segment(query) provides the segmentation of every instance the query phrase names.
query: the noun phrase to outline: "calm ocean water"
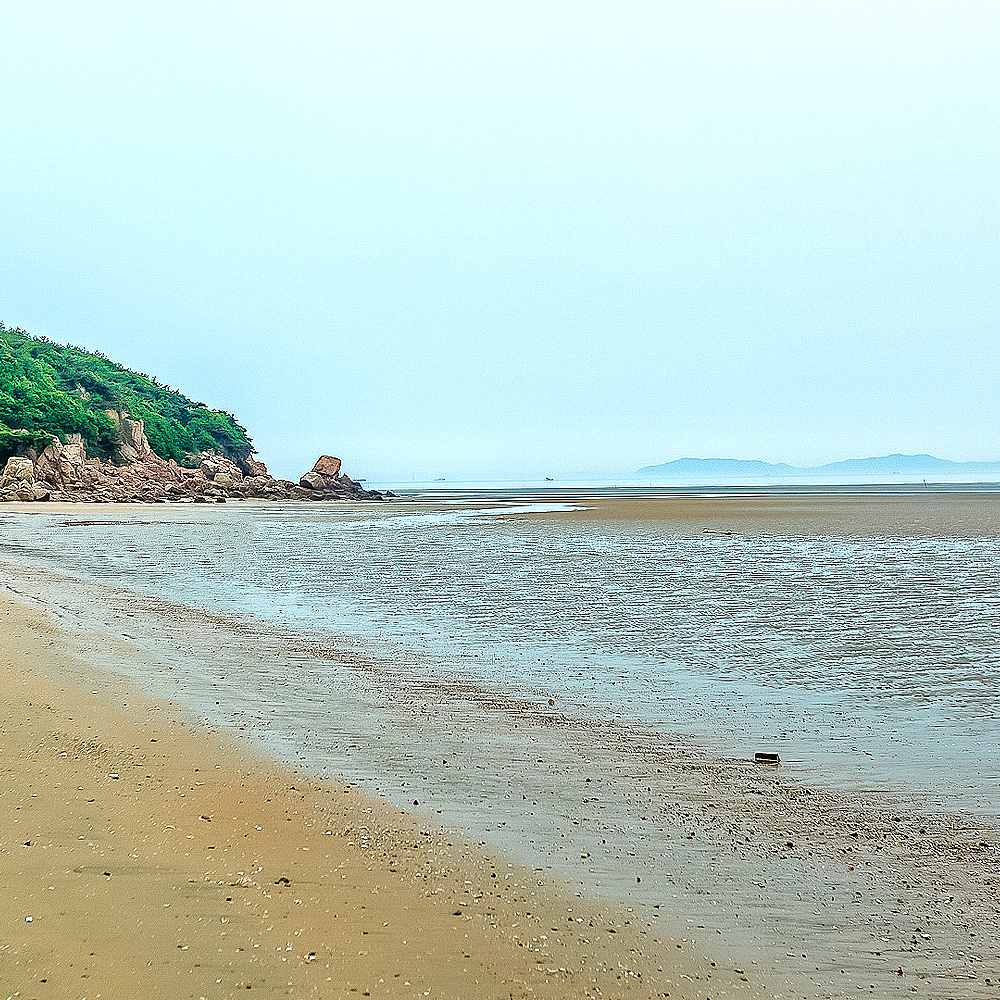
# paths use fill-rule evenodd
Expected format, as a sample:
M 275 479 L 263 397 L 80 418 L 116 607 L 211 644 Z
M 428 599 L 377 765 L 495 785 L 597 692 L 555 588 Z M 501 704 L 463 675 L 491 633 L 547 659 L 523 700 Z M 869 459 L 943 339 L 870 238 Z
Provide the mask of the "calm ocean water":
M 243 620 L 267 622 L 335 646 L 359 642 L 384 663 L 406 663 L 427 679 L 461 679 L 504 696 L 555 704 L 562 713 L 691 737 L 724 756 L 745 756 L 760 748 L 779 750 L 786 765 L 824 782 L 905 788 L 985 812 L 1000 812 L 1000 643 L 1000 539 L 991 536 L 764 533 L 704 534 L 699 527 L 664 521 L 510 516 L 515 511 L 539 509 L 537 494 L 505 494 L 502 508 L 486 508 L 469 495 L 454 505 L 95 508 L 0 515 L 0 558 Z

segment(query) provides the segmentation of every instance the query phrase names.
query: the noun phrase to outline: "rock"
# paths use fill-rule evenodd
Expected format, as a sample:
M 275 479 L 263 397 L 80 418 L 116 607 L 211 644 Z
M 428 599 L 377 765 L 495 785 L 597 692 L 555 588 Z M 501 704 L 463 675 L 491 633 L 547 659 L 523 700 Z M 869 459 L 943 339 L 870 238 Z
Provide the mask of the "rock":
M 10 485 L 26 481 L 32 481 L 35 477 L 35 471 L 34 462 L 29 458 L 21 456 L 13 456 L 8 459 L 3 472 L 0 476 L 0 489 Z
M 119 440 L 118 456 L 124 463 L 131 463 L 143 461 L 153 453 L 144 431 L 144 421 L 133 419 L 126 413 L 107 410 L 107 414 L 118 430 Z
M 267 477 L 261 476 L 253 476 L 244 480 L 244 485 L 249 496 L 262 496 L 267 490 L 269 486 L 273 481 Z
M 251 477 L 267 479 L 268 480 L 272 478 L 269 473 L 265 464 L 252 458 L 247 458 L 243 463 L 243 471 L 246 476 Z
M 9 459 L 0 478 L 0 500 L 34 502 L 56 499 L 63 502 L 224 502 L 228 499 L 262 498 L 270 501 L 383 499 L 382 494 L 366 490 L 343 473 L 340 458 L 323 454 L 298 483 L 271 478 L 264 464 L 251 458 L 238 462 L 209 452 L 196 455 L 197 467 L 183 468 L 175 460 L 165 461 L 150 448 L 142 420 L 133 420 L 126 412 L 106 411 L 119 431 L 120 442 L 115 461 L 87 457 L 85 443 L 79 435 L 69 435 L 64 443 L 56 438 L 37 456 L 32 452 Z
M 341 459 L 330 455 L 321 455 L 312 468 L 311 472 L 323 477 L 334 479 L 340 475 L 342 466 Z
M 120 428 L 121 442 L 119 446 L 119 457 L 126 462 L 136 462 L 144 460 L 153 453 L 144 431 L 144 421 L 123 417 Z
M 304 474 L 299 481 L 299 486 L 307 490 L 324 490 L 326 486 L 323 476 L 319 474 L 315 471 Z
M 245 474 L 234 462 L 222 456 L 202 454 L 200 458 L 199 470 L 204 477 L 210 481 L 218 482 L 220 477 L 226 477 L 223 481 L 226 487 L 243 480 Z
M 369 491 L 342 472 L 342 462 L 338 457 L 323 454 L 315 463 L 311 471 L 302 476 L 299 482 L 300 489 L 311 491 L 309 499 L 318 499 L 321 494 L 323 499 L 361 500 L 381 500 L 385 497 L 376 491 Z
M 82 440 L 63 443 L 54 438 L 52 444 L 45 448 L 36 463 L 36 478 L 55 486 L 69 486 L 81 484 L 84 479 L 84 469 L 86 461 L 86 450 Z

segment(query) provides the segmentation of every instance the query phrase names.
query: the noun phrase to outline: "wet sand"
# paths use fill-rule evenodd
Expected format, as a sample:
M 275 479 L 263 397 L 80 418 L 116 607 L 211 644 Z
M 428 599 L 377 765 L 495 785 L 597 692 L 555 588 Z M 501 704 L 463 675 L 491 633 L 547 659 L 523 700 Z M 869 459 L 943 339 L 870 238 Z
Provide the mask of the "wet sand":
M 581 509 L 511 515 L 521 517 L 540 517 L 596 521 L 673 523 L 695 531 L 849 537 L 1000 537 L 1000 493 L 938 493 L 930 490 L 903 495 L 807 496 L 792 495 L 772 496 L 677 496 L 650 498 L 627 497 L 577 501 Z
M 422 825 L 408 814 L 347 788 L 282 769 L 239 740 L 200 725 L 171 704 L 150 701 L 115 678 L 66 659 L 59 634 L 40 613 L 5 600 L 0 605 L 0 673 L 3 695 L 0 870 L 6 895 L 0 918 L 0 991 L 5 997 L 76 998 L 266 996 L 521 997 L 749 997 L 761 995 L 742 970 L 717 968 L 681 941 L 671 941 L 626 908 L 586 901 L 537 875 Z
M 44 647 L 34 663 L 54 662 L 52 649 L 76 649 L 90 663 L 86 648 L 100 646 L 121 671 L 142 684 L 144 668 L 132 668 L 145 634 L 145 649 L 175 649 L 201 635 L 194 650 L 187 690 L 177 677 L 184 665 L 174 660 L 169 675 L 178 683 L 176 696 L 200 715 L 256 735 L 274 728 L 281 700 L 260 690 L 258 704 L 240 686 L 237 666 L 256 654 L 295 656 L 295 673 L 315 681 L 328 676 L 337 698 L 316 705 L 317 721 L 310 747 L 289 743 L 283 758 L 312 768 L 325 759 L 328 773 L 363 782 L 396 809 L 296 774 L 289 776 L 231 737 L 192 732 L 172 706 L 143 704 L 146 718 L 174 719 L 170 731 L 183 742 L 193 740 L 186 765 L 160 772 L 160 798 L 146 799 L 134 836 L 156 836 L 162 858 L 168 844 L 160 817 L 168 807 L 190 806 L 184 837 L 201 838 L 175 852 L 170 883 L 189 899 L 214 902 L 221 912 L 189 908 L 185 926 L 199 929 L 222 918 L 238 899 L 230 883 L 249 876 L 256 884 L 244 903 L 246 933 L 233 949 L 268 943 L 270 961 L 297 968 L 300 979 L 279 971 L 268 988 L 318 996 L 405 995 L 395 978 L 397 970 L 416 996 L 754 996 L 761 983 L 766 996 L 782 998 L 923 996 L 943 999 L 992 997 L 998 993 L 1000 831 L 993 820 L 950 809 L 946 796 L 930 810 L 927 802 L 878 789 L 834 789 L 790 771 L 754 767 L 745 761 L 720 758 L 678 733 L 674 737 L 645 733 L 610 720 L 605 726 L 575 718 L 560 705 L 521 703 L 497 691 L 462 681 L 430 680 L 419 672 L 331 652 L 276 629 L 257 627 L 104 587 L 101 594 L 65 581 L 40 587 L 41 605 L 60 617 L 73 636 L 53 631 L 37 616 L 33 627 Z M 220 762 L 221 746 L 236 764 L 225 786 L 238 793 L 231 816 L 270 797 L 277 803 L 254 844 L 306 807 L 315 815 L 338 802 L 340 825 L 331 819 L 321 831 L 305 827 L 324 847 L 311 847 L 298 878 L 323 885 L 307 867 L 321 850 L 334 873 L 345 858 L 356 857 L 358 876 L 382 866 L 378 894 L 370 883 L 349 883 L 382 903 L 403 871 L 440 866 L 454 881 L 436 883 L 441 909 L 420 911 L 443 936 L 432 946 L 470 971 L 459 973 L 435 954 L 420 988 L 410 965 L 365 967 L 367 978 L 353 977 L 353 959 L 374 964 L 376 956 L 354 956 L 350 934 L 337 938 L 329 913 L 367 914 L 349 902 L 302 893 L 283 899 L 293 921 L 316 899 L 323 912 L 294 927 L 274 924 L 278 906 L 261 895 L 287 890 L 284 872 L 302 853 L 282 840 L 265 850 L 286 852 L 264 862 L 265 849 L 234 855 L 248 832 L 235 818 L 224 851 L 229 868 L 219 875 L 207 862 L 221 848 L 210 801 L 186 800 L 207 793 L 192 780 Z M 689 530 L 988 534 L 996 531 L 995 498 L 607 501 L 603 519 L 679 518 Z M 634 941 L 613 962 L 647 962 L 641 983 L 635 976 L 599 982 L 600 995 L 584 976 L 543 984 L 530 978 L 531 956 L 513 938 L 526 925 L 540 948 L 587 905 L 574 891 L 621 901 L 586 917 L 584 938 L 561 938 L 565 947 L 596 948 L 593 931 L 611 919 L 617 936 L 629 931 Z M 55 732 L 69 731 L 66 714 L 84 713 L 91 688 L 100 691 L 101 710 L 120 713 L 121 696 L 128 692 L 115 674 L 95 675 L 63 659 L 54 677 L 103 678 L 83 685 L 81 707 L 65 710 L 58 727 L 44 727 L 21 741 L 25 766 L 38 768 L 40 759 L 28 759 Z M 55 745 L 49 747 L 49 782 L 61 781 L 72 792 L 53 808 L 53 817 L 77 815 L 83 789 L 100 785 L 113 794 L 125 777 L 107 780 L 102 771 L 62 779 L 71 757 L 55 759 Z M 449 918 L 480 890 L 493 916 L 461 932 L 500 935 L 457 954 Z M 482 837 L 495 860 L 476 847 L 434 833 L 399 808 L 418 786 L 420 807 L 477 841 Z M 215 992 L 161 995 L 230 995 L 238 987 L 218 970 L 247 956 L 203 949 Z M 296 950 L 295 928 L 326 940 L 323 973 Z M 414 922 L 393 937 L 386 922 L 383 954 L 411 958 Z M 697 969 L 684 973 L 660 956 L 705 958 L 715 978 L 703 981 Z M 24 593 L 35 593 L 31 569 L 11 578 Z M 117 968 L 153 960 L 137 951 L 113 961 Z M 124 748 L 134 756 L 146 753 L 148 740 L 141 734 Z M 490 896 L 494 872 L 513 888 Z M 38 869 L 34 876 L 44 893 L 55 878 Z M 589 511 L 535 514 L 538 517 L 590 517 Z M 105 818 L 104 839 L 95 842 L 110 850 L 113 824 Z M 538 870 L 510 867 L 501 849 Z M 163 941 L 164 963 L 182 939 Z M 151 778 L 134 784 L 146 796 L 155 790 Z M 562 877 L 572 888 L 552 887 L 546 877 Z M 22 786 L 20 806 L 38 808 Z M 133 508 L 115 517 L 151 517 Z M 571 958 L 544 968 L 576 968 Z M 119 737 L 102 722 L 109 746 Z M 543 897 L 555 907 L 542 915 Z M 412 901 L 393 902 L 393 913 Z M 18 848 L 17 835 L 3 849 Z

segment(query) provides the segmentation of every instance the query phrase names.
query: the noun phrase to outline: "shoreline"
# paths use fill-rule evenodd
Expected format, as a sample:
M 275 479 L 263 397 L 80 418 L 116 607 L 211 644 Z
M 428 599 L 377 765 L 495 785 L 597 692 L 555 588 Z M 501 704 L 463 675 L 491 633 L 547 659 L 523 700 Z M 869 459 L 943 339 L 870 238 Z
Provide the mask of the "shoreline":
M 0 988 L 18 996 L 235 996 L 252 987 L 264 995 L 493 997 L 634 996 L 713 997 L 758 995 L 744 974 L 704 961 L 683 942 L 671 941 L 623 907 L 584 900 L 548 880 L 417 822 L 413 816 L 349 788 L 285 769 L 241 741 L 188 719 L 175 707 L 127 689 L 115 678 L 92 673 L 92 688 L 78 686 L 87 667 L 66 661 L 56 630 L 38 612 L 4 598 L 0 620 L 3 631 L 5 793 L 0 801 L 6 835 L 1 848 L 8 901 L 0 925 Z
M 773 997 L 849 996 L 860 987 L 873 996 L 979 997 L 992 995 L 989 969 L 997 967 L 997 830 L 957 813 L 928 817 L 916 804 L 859 788 L 834 794 L 784 773 L 725 761 L 686 742 L 681 734 L 665 742 L 622 727 L 582 725 L 552 709 L 518 703 L 474 684 L 408 677 L 404 669 L 315 647 L 289 631 L 263 633 L 246 623 L 105 586 L 104 595 L 40 584 L 43 606 L 74 634 L 63 637 L 87 663 L 102 649 L 102 664 L 144 686 L 159 669 L 174 687 L 169 696 L 213 723 L 260 737 L 280 726 L 281 700 L 273 691 L 240 692 L 238 669 L 248 656 L 291 658 L 303 685 L 330 684 L 330 698 L 314 703 L 317 723 L 305 745 L 278 732 L 263 749 L 300 768 L 349 780 L 398 807 L 410 807 L 413 793 L 400 780 L 419 789 L 419 811 L 497 856 L 499 851 L 578 891 L 609 898 L 697 945 L 696 951 L 732 968 L 753 968 Z M 170 661 L 138 660 L 152 650 L 171 655 Z M 190 664 L 173 654 L 189 644 Z M 22 586 L 22 601 L 39 587 Z M 509 761 L 497 774 L 496 760 Z M 28 568 L 21 584 L 33 582 Z

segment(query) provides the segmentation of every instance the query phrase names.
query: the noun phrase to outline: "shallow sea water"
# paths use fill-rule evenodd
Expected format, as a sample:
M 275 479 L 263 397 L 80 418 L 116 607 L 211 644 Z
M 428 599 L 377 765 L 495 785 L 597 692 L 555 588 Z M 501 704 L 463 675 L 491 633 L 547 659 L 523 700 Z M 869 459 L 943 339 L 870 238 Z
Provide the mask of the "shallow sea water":
M 746 757 L 761 749 L 779 752 L 786 767 L 831 785 L 908 789 L 939 805 L 1000 813 L 1000 644 L 1000 538 L 989 536 L 891 536 L 762 532 L 706 533 L 696 524 L 666 520 L 582 519 L 550 513 L 561 505 L 521 501 L 496 506 L 421 504 L 346 506 L 310 505 L 97 508 L 0 515 L 0 558 L 242 620 L 258 621 L 337 649 L 364 647 L 366 658 L 405 667 L 424 680 L 470 683 L 501 696 L 554 707 L 560 714 L 689 737 L 722 756 Z M 263 682 L 246 664 L 248 691 Z

